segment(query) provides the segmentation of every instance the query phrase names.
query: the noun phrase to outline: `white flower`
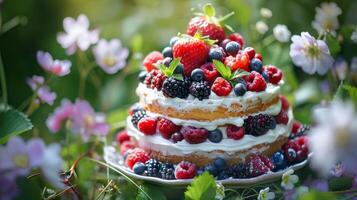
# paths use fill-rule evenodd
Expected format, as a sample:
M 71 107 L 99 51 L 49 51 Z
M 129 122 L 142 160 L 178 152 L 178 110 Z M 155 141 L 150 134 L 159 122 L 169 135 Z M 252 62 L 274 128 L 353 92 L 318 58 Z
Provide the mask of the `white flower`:
M 294 171 L 293 169 L 289 169 L 288 171 L 283 174 L 282 179 L 281 185 L 284 189 L 289 190 L 293 189 L 294 188 L 296 183 L 297 183 L 299 179 L 297 175 L 294 175 Z
M 333 71 L 340 81 L 341 80 L 345 80 L 347 73 L 348 68 L 348 64 L 344 58 L 340 56 L 341 57 L 337 57 L 333 65 L 333 69 L 334 69 Z
M 351 36 L 351 40 L 355 43 L 357 43 L 357 29 L 353 31 Z
M 122 47 L 121 41 L 117 39 L 113 39 L 109 41 L 105 40 L 106 39 L 101 39 L 98 43 L 93 49 L 93 51 L 97 64 L 106 72 L 110 74 L 114 74 L 115 73 L 119 70 L 125 67 L 126 63 L 126 59 L 128 56 L 129 52 L 127 48 Z
M 341 10 L 334 2 L 328 3 L 325 2 L 321 4 L 321 7 L 316 7 L 316 12 L 315 19 L 312 23 L 313 28 L 317 30 L 320 33 L 324 31 L 330 31 L 334 34 L 335 30 L 339 28 L 338 16 L 343 12 Z
M 307 32 L 301 32 L 301 36 L 297 35 L 292 36 L 291 40 L 293 42 L 290 47 L 290 56 L 292 60 L 295 65 L 302 68 L 305 72 L 309 74 L 313 74 L 316 72 L 321 75 L 325 74 L 332 66 L 334 61 L 330 54 L 327 44 L 322 40 L 317 40 Z
M 267 188 L 260 190 L 259 194 L 257 199 L 260 200 L 270 200 L 275 199 L 275 193 L 273 192 L 269 192 L 270 188 L 268 186 Z
M 256 24 L 256 28 L 257 32 L 261 34 L 265 34 L 269 29 L 269 28 L 266 23 L 262 21 L 258 21 Z
M 271 18 L 272 16 L 272 11 L 270 9 L 266 8 L 261 8 L 260 11 L 260 15 L 265 18 Z
M 74 20 L 76 19 L 70 17 L 66 17 L 63 22 L 63 26 L 65 31 L 65 33 L 60 33 L 57 38 L 57 40 L 61 45 L 61 46 L 67 50 L 67 54 L 71 55 L 75 53 L 77 49 L 77 47 L 81 49 L 79 50 L 85 51 L 88 49 L 91 44 L 95 44 L 98 41 L 99 37 L 99 31 L 96 29 L 92 30 L 88 30 L 89 28 L 89 21 L 87 17 L 87 16 L 82 14 L 78 16 L 77 20 Z
M 64 76 L 68 74 L 69 74 L 72 63 L 68 60 L 58 60 L 56 59 L 54 60 L 50 53 L 41 51 L 38 51 L 37 54 L 37 60 L 40 66 L 47 71 L 57 76 Z
M 317 170 L 321 175 L 328 176 L 330 171 L 337 162 L 343 162 L 346 169 L 346 171 L 351 171 L 357 161 L 357 157 L 355 155 L 355 144 L 357 144 L 357 116 L 354 110 L 354 105 L 350 102 L 344 102 L 337 100 L 324 107 L 318 107 L 314 109 L 313 117 L 316 124 L 310 131 L 309 147 L 314 154 L 311 160 L 311 167 Z
M 279 24 L 275 26 L 273 30 L 273 33 L 276 39 L 280 42 L 285 42 L 289 41 L 291 34 L 291 32 L 289 30 L 286 25 L 283 25 Z

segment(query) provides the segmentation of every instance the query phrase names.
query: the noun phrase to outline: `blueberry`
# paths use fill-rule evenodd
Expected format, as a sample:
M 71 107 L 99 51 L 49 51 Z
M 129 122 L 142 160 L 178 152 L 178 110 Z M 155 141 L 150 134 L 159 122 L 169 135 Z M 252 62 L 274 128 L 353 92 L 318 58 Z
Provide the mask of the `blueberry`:
M 169 44 L 170 42 L 170 46 L 173 47 L 175 43 L 179 40 L 179 37 L 175 36 L 171 38 Z
M 167 67 L 169 67 L 170 63 L 171 63 L 172 59 L 171 57 L 165 57 L 163 60 L 163 64 Z
M 223 56 L 223 55 L 222 51 L 218 48 L 211 48 L 209 52 L 209 59 L 210 61 L 215 60 L 222 60 Z
M 262 66 L 263 66 L 261 61 L 259 59 L 255 58 L 253 58 L 250 62 L 250 69 L 253 71 L 261 72 L 262 70 Z
M 212 164 L 208 164 L 210 165 L 205 166 L 205 171 L 208 171 L 211 175 L 216 176 L 218 175 L 218 170 L 216 166 Z
M 228 43 L 227 44 L 225 47 L 226 52 L 231 55 L 233 55 L 233 56 L 237 54 L 240 48 L 240 46 L 237 42 L 233 41 L 232 41 Z
M 286 167 L 286 163 L 284 159 L 284 154 L 278 151 L 279 152 L 274 153 L 271 159 L 272 159 L 273 162 L 275 166 L 274 170 L 276 171 L 279 170 L 284 169 Z
M 287 150 L 287 159 L 290 163 L 294 162 L 295 158 L 296 160 L 297 155 L 296 151 L 294 149 L 290 148 Z
M 246 93 L 247 89 L 245 84 L 241 83 L 237 83 L 234 88 L 234 91 L 237 96 L 242 96 Z
M 262 71 L 261 75 L 262 75 L 265 81 L 265 82 L 269 82 L 269 76 L 267 72 L 266 71 Z
M 226 167 L 226 161 L 222 158 L 217 158 L 214 162 L 214 164 L 218 170 L 219 171 L 221 171 L 225 169 Z
M 133 170 L 135 174 L 137 174 L 141 175 L 145 172 L 146 168 L 145 164 L 142 163 L 142 162 L 138 162 L 133 166 Z
M 222 140 L 223 136 L 222 132 L 218 129 L 216 129 L 212 131 L 209 131 L 208 137 L 209 141 L 213 142 L 214 143 L 218 143 Z
M 142 83 L 143 83 L 148 73 L 145 71 L 141 71 L 138 76 L 139 81 Z
M 222 180 L 227 179 L 231 177 L 230 173 L 226 171 L 221 171 L 217 177 L 218 180 Z
M 197 174 L 198 175 L 200 175 L 204 173 L 205 171 L 204 167 L 200 167 L 199 169 L 198 167 Z
M 191 78 L 194 82 L 195 81 L 199 82 L 204 80 L 205 76 L 203 70 L 199 68 L 194 69 L 191 73 Z
M 173 56 L 172 52 L 172 48 L 170 47 L 165 47 L 162 52 L 162 53 L 164 57 L 165 59 L 165 57 L 169 57 L 172 58 Z
M 183 64 L 179 63 L 181 64 L 177 64 L 179 65 L 175 68 L 174 73 L 175 74 L 183 74 Z

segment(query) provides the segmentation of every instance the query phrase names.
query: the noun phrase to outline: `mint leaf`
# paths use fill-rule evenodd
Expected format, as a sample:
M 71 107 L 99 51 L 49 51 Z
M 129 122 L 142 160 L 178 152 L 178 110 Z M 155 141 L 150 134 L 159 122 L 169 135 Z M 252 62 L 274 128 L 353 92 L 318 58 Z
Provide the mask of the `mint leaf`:
M 215 199 L 216 191 L 216 185 L 214 177 L 207 172 L 206 172 L 201 175 L 195 178 L 185 193 L 185 200 L 210 200 Z
M 224 79 L 229 80 L 233 77 L 231 77 L 232 75 L 231 70 L 228 66 L 224 65 L 221 61 L 215 60 L 213 60 L 213 63 L 217 70 L 222 76 Z
M 4 109 L 0 110 L 0 144 L 2 144 L 6 142 L 10 137 L 20 134 L 31 129 L 32 129 L 33 126 L 29 118 L 23 113 L 11 108 L 10 108 L 6 110 Z
M 250 74 L 250 73 L 246 71 L 241 69 L 237 69 L 234 74 L 232 79 L 236 79 L 241 78 Z
M 176 59 L 172 60 L 169 66 L 170 73 L 173 73 L 170 75 L 172 75 L 177 67 L 180 63 L 181 58 L 174 58 Z
M 215 13 L 215 8 L 211 5 L 213 4 L 208 3 L 203 6 L 203 11 L 206 16 L 211 17 L 215 16 L 216 12 Z
M 356 106 L 357 106 L 357 88 L 353 86 L 347 85 L 343 85 L 342 88 L 347 91 L 351 99 Z
M 170 77 L 174 77 L 173 78 L 178 80 L 183 81 L 184 79 L 182 75 L 183 74 L 174 74 Z
M 170 77 L 174 75 L 174 72 L 177 67 L 180 63 L 181 58 L 174 58 L 176 59 L 172 60 L 169 66 L 170 67 L 167 67 L 163 64 L 154 65 L 165 75 L 165 76 Z

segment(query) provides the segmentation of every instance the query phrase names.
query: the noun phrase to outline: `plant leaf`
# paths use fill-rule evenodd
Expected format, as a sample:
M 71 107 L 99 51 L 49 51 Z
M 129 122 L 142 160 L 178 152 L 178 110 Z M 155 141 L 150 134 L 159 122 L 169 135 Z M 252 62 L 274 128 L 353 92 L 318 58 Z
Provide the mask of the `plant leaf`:
M 208 200 L 215 199 L 216 191 L 217 186 L 216 185 L 214 177 L 207 172 L 206 172 L 201 175 L 195 178 L 185 193 L 185 199 L 188 200 Z
M 176 58 L 172 60 L 169 66 L 170 74 L 171 72 L 170 77 L 172 75 L 177 67 L 180 63 L 181 58 Z
M 222 17 L 220 17 L 218 21 L 220 22 L 218 23 L 220 23 L 226 20 L 235 14 L 235 12 L 231 12 L 226 15 Z
M 232 78 L 233 79 L 241 78 L 250 74 L 250 73 L 246 71 L 241 69 L 237 69 L 234 74 Z
M 172 77 L 178 80 L 183 81 L 184 79 L 182 75 L 183 74 L 173 74 Z
M 230 80 L 232 75 L 231 70 L 229 67 L 225 66 L 222 62 L 217 60 L 213 60 L 213 63 L 217 70 L 222 76 L 224 78 L 227 80 Z
M 342 88 L 347 91 L 351 99 L 355 105 L 356 107 L 357 105 L 357 88 L 353 86 L 347 85 L 343 85 Z
M 231 32 L 235 32 L 233 28 L 230 26 L 226 24 L 224 24 L 225 28 Z
M 30 120 L 25 114 L 14 109 L 10 108 L 11 109 L 4 110 L 0 110 L 0 144 L 2 144 L 6 142 L 10 137 L 20 134 L 31 129 L 32 129 L 33 126 Z
M 208 16 L 208 17 L 212 17 L 215 16 L 216 12 L 215 13 L 215 9 L 211 3 L 208 3 L 203 6 L 203 10 L 204 14 Z
M 341 48 L 341 47 L 337 38 L 335 37 L 330 33 L 329 32 L 326 36 L 326 41 L 328 45 L 329 50 L 330 50 L 331 55 L 335 56 L 340 52 Z

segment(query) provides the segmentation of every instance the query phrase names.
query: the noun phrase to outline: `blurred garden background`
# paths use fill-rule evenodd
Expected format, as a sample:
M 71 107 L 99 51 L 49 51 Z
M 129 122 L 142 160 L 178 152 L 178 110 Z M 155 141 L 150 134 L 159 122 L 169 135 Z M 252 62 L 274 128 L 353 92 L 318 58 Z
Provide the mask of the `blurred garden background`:
M 234 11 L 235 15 L 226 21 L 237 32 L 241 33 L 249 46 L 253 46 L 263 55 L 265 64 L 274 64 L 284 71 L 285 84 L 283 91 L 294 107 L 294 114 L 297 119 L 306 124 L 312 124 L 311 109 L 322 102 L 332 100 L 342 80 L 332 78 L 330 74 L 323 76 L 306 74 L 298 67 L 294 66 L 289 55 L 290 41 L 283 43 L 274 40 L 273 29 L 277 24 L 285 24 L 293 36 L 306 30 L 317 38 L 320 34 L 311 26 L 316 14 L 316 9 L 324 0 L 214 0 L 208 1 L 192 0 L 48 0 L 0 0 L 1 15 L 3 24 L 9 20 L 18 25 L 0 36 L 0 50 L 5 72 L 9 105 L 17 109 L 25 108 L 33 93 L 25 80 L 33 75 L 46 76 L 46 72 L 38 65 L 36 54 L 38 50 L 50 52 L 55 59 L 67 59 L 72 62 L 71 73 L 63 77 L 56 77 L 49 87 L 58 95 L 52 106 L 44 104 L 29 116 L 35 128 L 21 135 L 25 139 L 40 137 L 47 143 L 61 143 L 63 149 L 62 156 L 66 162 L 65 169 L 69 167 L 76 157 L 90 148 L 91 144 L 78 142 L 73 144 L 65 143 L 64 131 L 52 135 L 44 122 L 65 97 L 73 102 L 79 95 L 79 80 L 78 61 L 76 56 L 68 56 L 57 40 L 58 33 L 63 31 L 63 19 L 67 17 L 77 18 L 80 14 L 85 14 L 89 20 L 91 29 L 96 28 L 100 30 L 100 38 L 110 39 L 115 38 L 121 40 L 122 46 L 129 49 L 129 55 L 124 68 L 113 74 L 106 73 L 98 66 L 88 75 L 84 97 L 97 111 L 105 113 L 111 126 L 110 133 L 107 138 L 107 142 L 115 141 L 115 133 L 121 129 L 128 109 L 137 100 L 135 89 L 138 83 L 137 76 L 141 68 L 141 62 L 146 54 L 154 50 L 161 50 L 168 45 L 170 38 L 179 32 L 184 33 L 188 22 L 193 15 L 192 9 L 200 10 L 199 6 L 209 2 L 213 4 L 219 13 L 225 14 Z M 352 58 L 357 55 L 357 45 L 351 40 L 351 34 L 357 27 L 357 0 L 336 0 L 336 4 L 341 8 L 342 14 L 338 16 L 339 24 L 339 36 L 345 36 L 342 43 L 339 37 L 329 40 L 336 49 L 330 53 L 349 69 L 343 73 L 349 73 L 348 79 L 349 85 L 357 85 L 357 69 L 352 70 Z M 106 170 L 91 161 L 84 161 L 78 167 L 78 186 L 85 199 L 94 199 L 100 192 L 94 190 L 105 187 Z M 30 183 L 23 182 L 24 193 L 20 198 L 27 196 L 36 199 L 40 198 L 45 184 L 42 180 L 33 179 Z M 113 193 L 118 192 L 119 196 L 110 197 L 121 199 L 135 199 L 124 179 L 120 179 L 118 185 L 112 188 Z M 263 33 L 256 30 L 258 21 L 264 22 L 269 29 Z M 261 8 L 268 8 L 272 12 L 272 17 L 262 16 Z M 94 60 L 92 53 L 88 53 L 88 59 Z M 97 147 L 98 155 L 100 160 L 101 147 Z M 130 188 L 136 191 L 135 187 Z

